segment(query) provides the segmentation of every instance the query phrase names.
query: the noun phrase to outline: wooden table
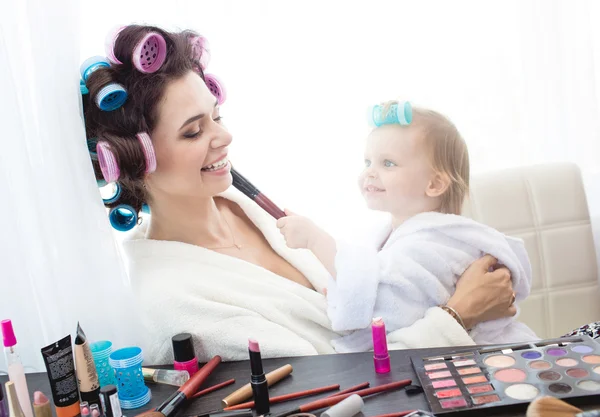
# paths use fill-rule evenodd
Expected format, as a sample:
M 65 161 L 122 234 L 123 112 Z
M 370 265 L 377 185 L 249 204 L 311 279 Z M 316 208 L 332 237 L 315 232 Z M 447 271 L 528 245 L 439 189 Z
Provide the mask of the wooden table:
M 412 379 L 414 384 L 419 384 L 417 377 L 412 368 L 410 355 L 430 356 L 442 352 L 449 352 L 448 348 L 442 349 L 427 349 L 392 351 L 391 356 L 392 369 L 389 374 L 379 375 L 374 372 L 372 353 L 344 354 L 272 359 L 263 359 L 265 373 L 289 363 L 294 367 L 293 374 L 269 389 L 273 396 L 334 384 L 341 384 L 341 390 L 368 380 L 372 386 L 404 379 Z M 221 363 L 201 388 L 204 388 L 235 377 L 237 383 L 192 401 L 189 406 L 180 412 L 179 416 L 190 416 L 220 408 L 220 400 L 238 388 L 249 382 L 250 368 L 249 361 Z M 424 394 L 408 395 L 403 389 L 366 398 L 363 412 L 366 417 L 406 410 L 419 409 L 429 410 Z M 148 384 L 152 391 L 152 400 L 147 406 L 134 410 L 123 410 L 126 417 L 132 417 L 158 405 L 175 391 L 175 386 Z M 39 389 L 50 397 L 49 383 L 45 372 L 27 375 L 30 394 Z M 271 406 L 271 412 L 279 412 L 331 394 L 328 393 Z M 524 408 L 520 413 L 513 411 L 499 412 L 492 415 L 507 416 L 525 416 Z M 595 406 L 579 407 L 585 409 L 600 408 L 600 404 Z M 0 382 L 5 382 L 7 377 L 0 377 Z M 453 348 L 454 352 L 464 350 L 460 348 Z M 486 410 L 486 416 L 493 413 Z

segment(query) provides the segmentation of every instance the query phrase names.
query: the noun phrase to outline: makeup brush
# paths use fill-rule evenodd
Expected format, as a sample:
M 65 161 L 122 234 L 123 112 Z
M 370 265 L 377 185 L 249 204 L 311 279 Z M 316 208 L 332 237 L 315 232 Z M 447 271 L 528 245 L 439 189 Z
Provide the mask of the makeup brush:
M 203 396 L 230 385 L 235 383 L 236 379 L 230 379 L 226 381 L 212 386 L 197 392 L 191 397 L 195 399 Z M 243 408 L 245 407 L 240 407 Z
M 221 361 L 221 356 L 215 356 L 209 361 L 197 372 L 175 392 L 153 411 L 143 413 L 138 415 L 139 416 L 144 415 L 144 417 L 168 417 L 175 414 L 187 400 L 191 399 L 193 395 L 197 392 L 200 386 L 211 374 Z
M 276 219 L 278 219 L 285 216 L 285 213 L 268 198 L 257 189 L 257 188 L 238 172 L 232 166 L 230 171 L 233 179 L 233 186 L 255 202 L 268 213 Z
M 367 388 L 370 386 L 370 382 L 363 382 L 363 383 L 356 385 L 341 391 L 328 396 L 325 398 L 329 398 L 332 397 L 349 393 L 354 393 L 354 392 L 362 389 Z
M 327 407 L 330 407 L 353 395 L 358 395 L 362 397 L 382 392 L 389 391 L 407 386 L 411 384 L 412 380 L 402 380 L 400 381 L 394 382 L 374 387 L 361 390 L 355 392 L 322 399 L 301 405 L 297 408 L 272 416 L 275 417 L 286 417 L 300 413 L 305 413 Z
M 534 400 L 528 407 L 526 416 L 529 417 L 600 417 L 600 410 L 584 411 L 557 398 L 547 396 Z

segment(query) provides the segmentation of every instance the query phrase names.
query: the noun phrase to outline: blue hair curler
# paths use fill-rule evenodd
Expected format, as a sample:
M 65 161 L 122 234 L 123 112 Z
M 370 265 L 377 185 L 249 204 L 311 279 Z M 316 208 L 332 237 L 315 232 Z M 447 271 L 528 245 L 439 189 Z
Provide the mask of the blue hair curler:
M 110 210 L 109 215 L 109 220 L 113 228 L 118 231 L 125 232 L 130 230 L 137 225 L 138 221 L 138 215 L 134 209 L 128 205 L 122 204 Z
M 143 204 L 142 207 L 141 211 L 144 213 L 149 214 L 150 214 L 150 209 L 148 205 L 147 204 Z
M 103 203 L 106 204 L 111 204 L 115 202 L 120 198 L 121 194 L 121 186 L 117 183 L 111 183 L 104 186 L 113 185 L 114 189 L 113 195 L 107 198 L 103 198 Z
M 81 64 L 80 69 L 81 76 L 85 85 L 90 75 L 96 70 L 102 67 L 110 67 L 109 61 L 105 58 L 101 56 L 94 56 L 87 59 Z
M 103 179 L 97 179 L 96 182 L 97 180 L 97 185 L 99 188 L 103 187 L 107 185 L 107 182 Z
M 390 105 L 385 115 L 383 114 L 384 106 L 380 105 L 376 105 L 371 107 L 368 114 L 369 124 L 372 126 L 378 127 L 387 124 L 394 124 L 407 125 L 412 122 L 412 107 L 410 102 L 401 102 Z
M 85 83 L 81 78 L 80 81 L 80 91 L 81 95 L 87 95 L 89 92 L 88 88 L 86 87 Z
M 124 87 L 117 83 L 110 83 L 105 86 L 97 93 L 96 98 L 96 103 L 100 110 L 105 111 L 111 111 L 115 110 L 119 108 L 124 104 L 127 99 L 127 93 Z
M 93 160 L 97 160 L 97 154 L 96 150 L 97 142 L 97 138 L 92 138 L 87 140 L 87 145 L 90 156 Z

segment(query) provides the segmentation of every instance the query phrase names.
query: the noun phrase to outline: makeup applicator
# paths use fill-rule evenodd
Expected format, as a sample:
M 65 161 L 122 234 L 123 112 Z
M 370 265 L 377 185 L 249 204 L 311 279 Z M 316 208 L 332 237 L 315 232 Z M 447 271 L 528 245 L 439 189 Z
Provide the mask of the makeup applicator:
M 257 188 L 231 166 L 231 172 L 233 179 L 233 186 L 255 202 L 268 213 L 276 219 L 278 219 L 285 216 L 285 213 L 268 198 L 257 189 Z
M 562 400 L 552 397 L 547 396 L 535 400 L 528 406 L 526 416 L 529 417 L 600 417 L 600 410 L 584 411 Z

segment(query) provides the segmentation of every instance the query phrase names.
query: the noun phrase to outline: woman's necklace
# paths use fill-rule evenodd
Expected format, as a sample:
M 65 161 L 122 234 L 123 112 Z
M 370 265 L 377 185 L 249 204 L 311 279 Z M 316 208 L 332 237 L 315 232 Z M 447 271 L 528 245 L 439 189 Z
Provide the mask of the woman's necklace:
M 223 216 L 223 220 L 224 220 L 230 232 L 232 240 L 232 244 L 228 246 L 214 247 L 205 247 L 206 249 L 213 250 L 217 250 L 234 248 L 234 247 L 240 250 L 242 249 L 242 245 L 236 243 L 235 236 L 231 227 L 225 216 Z

